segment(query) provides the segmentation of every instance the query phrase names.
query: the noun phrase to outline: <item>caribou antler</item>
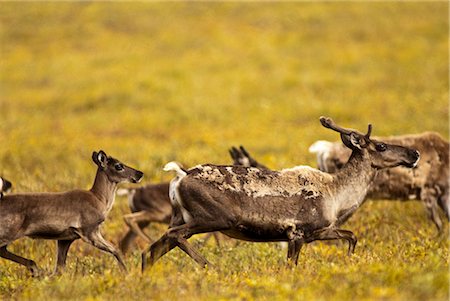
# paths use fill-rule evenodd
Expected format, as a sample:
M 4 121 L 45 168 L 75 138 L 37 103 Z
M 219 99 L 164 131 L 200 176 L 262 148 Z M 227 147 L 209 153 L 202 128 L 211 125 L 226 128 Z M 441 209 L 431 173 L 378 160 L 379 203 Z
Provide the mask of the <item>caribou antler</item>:
M 365 137 L 365 138 L 369 139 L 371 134 L 372 129 L 372 125 L 370 123 L 368 126 L 368 130 L 366 135 L 362 134 L 359 132 L 355 130 L 347 129 L 341 127 L 337 125 L 336 124 L 331 118 L 322 116 L 321 115 L 320 120 L 321 124 L 325 127 L 333 130 L 338 132 L 342 134 L 350 135 L 353 132 Z
M 372 125 L 370 124 L 368 124 L 368 130 L 366 135 L 365 136 L 366 139 L 369 139 L 371 134 L 372 129 Z
M 349 135 L 354 131 L 340 127 L 337 125 L 335 123 L 331 118 L 322 116 L 321 115 L 320 120 L 321 124 L 325 127 L 331 129 L 340 133 Z

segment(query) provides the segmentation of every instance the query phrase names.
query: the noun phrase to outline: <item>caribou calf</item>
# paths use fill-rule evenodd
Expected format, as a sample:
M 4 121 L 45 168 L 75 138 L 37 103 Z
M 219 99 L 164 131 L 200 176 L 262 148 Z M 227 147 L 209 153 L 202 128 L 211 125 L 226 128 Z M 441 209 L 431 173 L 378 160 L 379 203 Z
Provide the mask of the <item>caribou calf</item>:
M 136 188 L 122 188 L 117 191 L 117 195 L 127 195 L 131 213 L 124 216 L 124 220 L 128 227 L 128 231 L 122 239 L 119 244 L 121 251 L 125 254 L 129 249 L 132 243 L 138 236 L 148 243 L 152 243 L 154 241 L 142 230 L 153 222 L 167 224 L 171 221 L 172 207 L 169 197 L 169 182 L 162 182 L 164 183 L 150 184 Z M 233 147 L 228 151 L 231 157 L 234 165 L 238 165 L 268 169 L 265 166 L 257 162 L 242 145 L 240 148 Z M 219 245 L 219 239 L 217 233 L 212 233 L 218 245 Z M 209 234 L 204 240 L 209 239 Z
M 337 126 L 330 118 L 320 117 L 323 126 L 339 132 L 345 145 L 353 151 L 349 160 L 341 170 L 335 174 L 329 174 L 310 167 L 303 166 L 277 171 L 266 170 L 236 166 L 200 165 L 185 171 L 173 162 L 167 164 L 164 169 L 177 171 L 177 176 L 171 181 L 170 196 L 175 211 L 169 228 L 163 236 L 142 253 L 142 270 L 148 264 L 152 265 L 162 256 L 175 247 L 179 247 L 199 264 L 204 267 L 209 262 L 186 240 L 193 235 L 215 231 L 219 231 L 230 237 L 243 240 L 259 242 L 288 241 L 288 259 L 296 264 L 302 244 L 318 240 L 345 239 L 349 244 L 348 254 L 353 254 L 357 239 L 351 231 L 340 229 L 341 220 L 353 212 L 361 205 L 370 184 L 378 170 L 403 165 L 410 168 L 415 167 L 419 159 L 419 154 L 416 150 L 400 146 L 387 144 L 370 138 L 371 124 L 366 135 Z M 150 251 L 150 258 L 145 257 Z
M 137 183 L 143 177 L 143 173 L 125 165 L 116 159 L 108 156 L 104 151 L 93 153 L 92 158 L 97 167 L 97 171 L 93 186 L 90 190 L 75 190 L 59 193 L 33 193 L 5 195 L 0 202 L 0 257 L 16 262 L 27 267 L 34 277 L 39 271 L 35 262 L 12 253 L 7 250 L 7 246 L 14 241 L 24 236 L 36 239 L 48 239 L 57 240 L 57 258 L 55 273 L 61 272 L 65 266 L 67 253 L 73 241 L 80 238 L 84 241 L 106 252 L 113 254 L 117 260 L 121 269 L 126 271 L 125 265 L 119 253 L 113 245 L 104 239 L 100 231 L 100 227 L 105 220 L 113 205 L 116 188 L 118 183 L 126 181 Z
M 3 196 L 5 192 L 6 193 L 10 191 L 12 186 L 11 182 L 1 177 L 0 178 L 0 200 Z

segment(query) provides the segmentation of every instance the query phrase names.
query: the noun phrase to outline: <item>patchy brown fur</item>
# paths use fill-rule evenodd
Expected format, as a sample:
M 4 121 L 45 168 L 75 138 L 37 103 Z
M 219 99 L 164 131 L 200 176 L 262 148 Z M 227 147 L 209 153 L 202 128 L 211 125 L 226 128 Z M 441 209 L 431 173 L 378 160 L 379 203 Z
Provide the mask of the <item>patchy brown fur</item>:
M 344 143 L 353 150 L 352 155 L 344 167 L 337 173 L 332 175 L 310 168 L 301 167 L 280 171 L 262 170 L 232 166 L 200 165 L 186 171 L 173 162 L 167 164 L 163 170 L 177 172 L 177 177 L 171 182 L 170 194 L 174 208 L 174 215 L 168 231 L 157 241 L 142 253 L 142 270 L 148 264 L 153 264 L 162 256 L 175 247 L 179 247 L 202 267 L 210 263 L 186 240 L 196 234 L 219 231 L 231 237 L 251 241 L 288 241 L 288 258 L 296 262 L 302 245 L 316 240 L 345 239 L 349 244 L 349 254 L 353 253 L 357 241 L 355 235 L 350 231 L 338 228 L 342 219 L 359 207 L 377 170 L 401 165 L 412 167 L 416 165 L 420 155 L 416 150 L 394 145 L 388 145 L 382 142 L 370 139 L 371 125 L 366 135 L 337 126 L 330 118 L 320 117 L 323 126 L 339 132 Z M 145 257 L 150 251 L 150 259 Z
M 126 193 L 129 194 L 129 206 L 132 213 L 125 215 L 124 219 L 128 227 L 128 231 L 121 240 L 119 245 L 122 252 L 126 253 L 134 240 L 138 236 L 149 243 L 153 240 L 142 230 L 153 222 L 169 224 L 172 214 L 172 207 L 169 196 L 169 182 L 150 184 L 139 188 L 126 190 Z M 237 165 L 267 169 L 265 166 L 253 159 L 246 149 L 242 145 L 240 148 L 232 147 L 229 151 L 230 155 L 233 160 L 234 165 Z M 213 235 L 217 244 L 220 244 L 218 235 L 215 232 Z M 210 176 L 215 177 L 212 173 Z M 220 181 L 218 177 L 216 180 Z M 216 175 L 219 177 L 222 175 Z
M 227 166 L 203 165 L 198 167 L 193 168 L 190 172 L 194 178 L 207 181 L 212 184 L 221 191 L 228 190 L 236 192 L 243 192 L 251 197 L 278 196 L 285 196 L 303 195 L 306 199 L 316 197 L 321 195 L 320 189 L 313 184 L 316 182 L 324 183 L 332 181 L 332 177 L 325 173 L 318 172 L 318 171 L 306 166 L 299 166 L 294 168 L 277 171 L 272 171 L 255 168 L 247 168 L 239 166 L 235 166 L 231 167 Z

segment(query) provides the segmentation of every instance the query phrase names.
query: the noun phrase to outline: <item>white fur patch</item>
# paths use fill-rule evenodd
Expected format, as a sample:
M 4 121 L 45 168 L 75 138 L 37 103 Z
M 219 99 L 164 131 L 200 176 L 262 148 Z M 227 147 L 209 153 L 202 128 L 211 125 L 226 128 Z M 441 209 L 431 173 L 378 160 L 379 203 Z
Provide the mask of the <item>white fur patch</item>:
M 282 169 L 281 172 L 282 173 L 295 172 L 299 171 L 303 173 L 312 172 L 321 172 L 316 169 L 309 166 L 303 165 L 299 165 L 291 168 Z
M 113 205 L 115 201 L 116 191 L 114 191 L 112 195 L 112 200 L 108 203 L 107 204 L 106 213 L 104 214 L 108 214 L 112 208 Z
M 309 147 L 309 152 L 312 153 L 322 153 L 329 152 L 331 148 L 332 150 L 333 144 L 333 143 L 328 141 L 322 140 L 318 140 Z
M 319 169 L 323 171 L 330 172 L 326 163 L 334 146 L 334 143 L 327 141 L 323 140 L 319 140 L 312 144 L 309 148 L 309 152 L 311 153 L 315 153 L 317 156 L 317 160 Z
M 181 197 L 178 190 L 181 180 L 187 175 L 184 171 L 180 174 L 177 170 L 177 176 L 170 182 L 169 191 L 169 195 L 171 202 L 172 206 L 180 208 L 182 214 L 183 220 L 187 223 L 192 220 L 192 217 L 188 211 L 184 208 Z M 166 165 L 166 166 L 170 164 L 170 163 Z M 176 166 L 179 168 L 177 164 Z M 172 170 L 174 169 L 169 169 Z
M 3 187 L 4 183 L 3 179 L 0 177 L 0 191 L 3 191 Z
M 188 211 L 184 208 L 181 197 L 178 190 L 181 180 L 187 175 L 185 171 L 180 167 L 178 163 L 172 161 L 168 163 L 164 166 L 164 171 L 176 171 L 177 175 L 170 183 L 169 191 L 169 195 L 171 202 L 172 206 L 180 208 L 182 214 L 183 220 L 187 223 L 192 220 L 192 217 Z
M 360 185 L 357 179 L 355 179 L 354 183 L 349 183 L 343 186 L 333 195 L 331 200 L 324 203 L 324 214 L 326 218 L 334 223 L 337 219 L 339 213 L 343 210 L 348 210 L 354 207 L 355 209 L 359 207 L 364 200 L 370 185 Z
M 176 171 L 178 176 L 186 176 L 186 172 L 183 171 L 177 162 L 173 162 L 173 161 L 166 164 L 163 169 L 165 171 Z
M 240 158 L 239 161 L 241 165 L 246 167 L 250 167 L 250 160 L 246 157 L 242 157 L 244 158 Z
M 415 163 L 413 164 L 413 168 L 415 168 L 418 164 L 420 160 L 420 153 L 417 151 L 419 154 L 419 156 Z
M 128 196 L 128 195 L 130 191 L 129 189 L 125 188 L 119 188 L 118 190 L 117 188 L 116 194 L 119 196 Z

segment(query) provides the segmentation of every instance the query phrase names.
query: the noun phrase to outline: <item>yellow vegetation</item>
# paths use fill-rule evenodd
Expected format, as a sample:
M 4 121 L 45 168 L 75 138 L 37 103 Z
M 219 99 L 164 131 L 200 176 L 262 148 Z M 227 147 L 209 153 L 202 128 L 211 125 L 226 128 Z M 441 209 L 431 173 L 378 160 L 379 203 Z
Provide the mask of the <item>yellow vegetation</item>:
M 15 191 L 61 191 L 78 187 L 90 188 L 96 170 L 90 159 L 92 151 L 100 149 L 145 172 L 145 183 L 171 179 L 160 170 L 167 161 L 176 160 L 190 166 L 200 163 L 229 163 L 227 149 L 232 145 L 243 144 L 264 164 L 276 169 L 302 164 L 315 165 L 314 157 L 306 151 L 316 139 L 338 140 L 337 134 L 320 126 L 319 115 L 328 115 L 341 125 L 364 130 L 370 121 L 374 126 L 374 135 L 393 135 L 434 130 L 448 137 L 448 2 L 380 2 L 330 2 L 245 2 L 241 3 L 163 2 L 114 2 L 22 3 L 2 2 L 0 12 L 0 173 L 14 183 Z M 114 259 L 80 242 L 75 243 L 69 252 L 67 273 L 60 277 L 33 280 L 22 266 L 0 259 L 0 298 L 24 300 L 305 300 L 448 300 L 448 238 L 434 238 L 436 232 L 421 203 L 368 202 L 346 225 L 360 238 L 354 256 L 346 257 L 346 245 L 315 243 L 303 248 L 298 267 L 291 269 L 285 267 L 285 252 L 275 244 L 236 244 L 228 239 L 220 249 L 211 242 L 200 249 L 216 267 L 202 270 L 180 250 L 173 250 L 144 275 L 140 275 L 140 246 L 125 258 L 131 273 L 122 276 Z M 35 261 L 49 273 L 56 259 L 54 242 L 24 239 L 14 243 L 10 249 Z M 103 229 L 107 238 L 116 244 L 125 231 L 122 215 L 128 212 L 126 199 L 119 197 Z M 164 230 L 165 226 L 155 225 L 147 231 L 156 239 Z

